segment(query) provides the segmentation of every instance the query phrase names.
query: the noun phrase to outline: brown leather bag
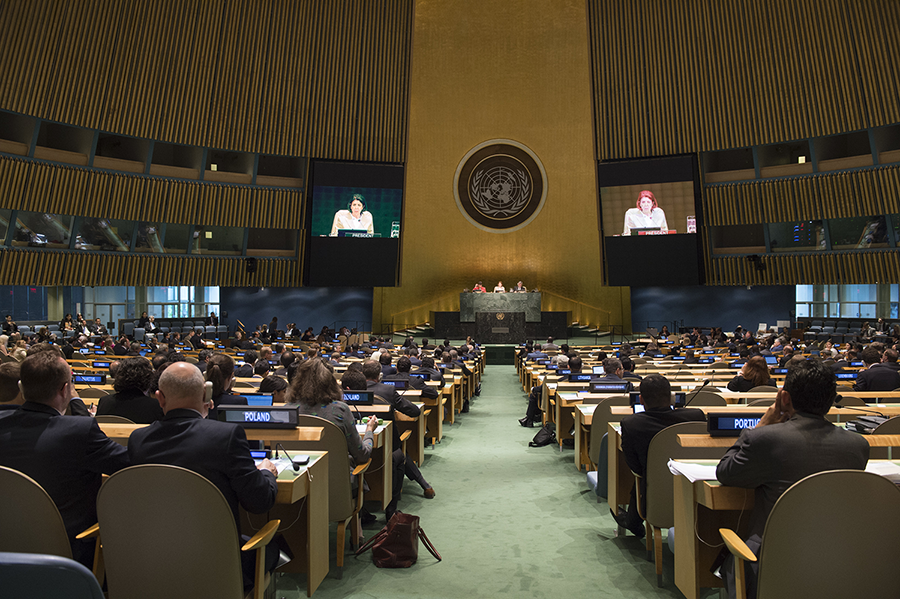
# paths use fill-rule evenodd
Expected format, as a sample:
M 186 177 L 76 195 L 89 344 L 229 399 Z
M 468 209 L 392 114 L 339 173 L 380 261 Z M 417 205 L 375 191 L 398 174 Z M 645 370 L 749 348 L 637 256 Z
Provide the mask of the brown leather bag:
M 408 568 L 417 562 L 418 540 L 421 539 L 426 548 L 439 562 L 442 558 L 419 526 L 419 516 L 397 512 L 383 529 L 375 535 L 356 551 L 357 556 L 372 548 L 374 562 L 377 567 L 394 568 Z

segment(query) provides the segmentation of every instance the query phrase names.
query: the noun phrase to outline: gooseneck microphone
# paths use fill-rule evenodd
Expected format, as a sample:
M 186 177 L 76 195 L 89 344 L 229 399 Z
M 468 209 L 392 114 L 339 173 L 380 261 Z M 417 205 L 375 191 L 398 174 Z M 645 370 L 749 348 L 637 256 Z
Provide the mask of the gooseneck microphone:
M 284 447 L 280 442 L 277 442 L 275 448 L 276 446 L 276 453 L 275 458 L 278 459 L 278 448 L 282 449 L 281 450 L 290 461 L 294 472 L 299 472 L 300 468 L 300 465 L 294 462 L 294 460 L 288 453 Z
M 703 383 L 700 387 L 696 389 L 691 393 L 690 397 L 686 399 L 684 407 L 687 407 L 690 403 L 697 395 L 701 391 L 710 383 L 712 379 L 708 377 Z

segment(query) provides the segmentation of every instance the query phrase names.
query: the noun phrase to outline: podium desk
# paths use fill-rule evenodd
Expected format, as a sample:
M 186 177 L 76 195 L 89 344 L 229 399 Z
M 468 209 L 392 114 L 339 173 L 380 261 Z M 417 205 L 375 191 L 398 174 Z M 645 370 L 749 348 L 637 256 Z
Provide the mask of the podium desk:
M 281 519 L 280 529 L 294 556 L 293 560 L 277 571 L 288 573 L 307 573 L 307 596 L 311 596 L 328 573 L 330 556 L 329 545 L 328 484 L 329 477 L 327 452 L 309 451 L 310 462 L 296 474 L 288 467 L 277 478 L 278 491 L 275 506 L 266 514 L 250 514 L 241 508 L 241 524 L 242 532 L 251 536 L 271 519 Z

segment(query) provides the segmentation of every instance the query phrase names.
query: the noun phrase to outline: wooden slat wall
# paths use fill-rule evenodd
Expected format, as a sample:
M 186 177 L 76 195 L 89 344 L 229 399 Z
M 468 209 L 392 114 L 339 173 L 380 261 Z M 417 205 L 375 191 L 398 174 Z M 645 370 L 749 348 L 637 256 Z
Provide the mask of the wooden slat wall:
M 0 249 L 0 280 L 9 285 L 64 286 L 104 286 L 117 285 L 140 286 L 202 285 L 239 286 L 299 286 L 301 282 L 299 262 L 292 260 L 257 260 L 257 272 L 252 274 L 247 272 L 245 258 L 175 257 L 150 255 L 134 256 L 103 254 L 88 254 L 81 252 L 55 252 L 34 250 Z
M 343 159 L 404 162 L 408 110 L 409 66 L 413 20 L 413 0 L 316 0 L 308 3 L 291 0 L 48 0 L 40 2 L 0 2 L 0 70 L 5 80 L 0 87 L 0 108 L 89 128 L 176 143 L 250 152 Z
M 708 284 L 721 285 L 784 285 L 807 284 L 853 284 L 900 283 L 900 253 L 893 251 L 859 251 L 861 252 L 793 255 L 786 254 L 762 256 L 762 261 L 766 266 L 765 270 L 757 270 L 755 264 L 742 257 L 717 258 L 707 262 L 707 272 Z
M 816 176 L 705 186 L 703 200 L 706 223 L 711 226 L 793 221 L 811 219 L 840 218 L 865 215 L 879 215 L 900 212 L 900 166 L 890 165 L 884 167 Z
M 717 150 L 814 137 L 900 122 L 900 39 L 900 2 L 887 0 L 633 0 L 588 0 L 597 148 L 600 160 Z
M 285 189 L 265 189 L 218 184 L 163 179 L 138 175 L 102 172 L 11 157 L 0 157 L 0 208 L 7 208 L 91 217 L 217 226 L 300 229 L 303 209 L 302 191 Z

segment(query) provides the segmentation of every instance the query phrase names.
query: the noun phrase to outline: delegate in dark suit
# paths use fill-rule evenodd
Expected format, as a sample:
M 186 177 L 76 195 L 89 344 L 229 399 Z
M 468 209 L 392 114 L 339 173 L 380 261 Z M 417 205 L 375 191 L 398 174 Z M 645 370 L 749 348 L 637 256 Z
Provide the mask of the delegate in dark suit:
M 169 411 L 162 419 L 145 428 L 136 430 L 129 439 L 128 452 L 133 465 L 150 463 L 174 465 L 189 469 L 205 477 L 219 488 L 231 508 L 239 529 L 239 504 L 252 513 L 263 513 L 274 505 L 277 489 L 274 475 L 269 471 L 257 469 L 252 457 L 244 430 L 238 425 L 204 419 L 199 412 L 188 409 L 175 409 Z
M 113 473 L 130 465 L 125 448 L 111 440 L 102 432 L 93 418 L 77 416 L 62 416 L 54 407 L 34 402 L 26 402 L 22 407 L 0 421 L 0 464 L 28 475 L 41 485 L 53 500 L 60 512 L 71 544 L 74 559 L 90 569 L 93 558 L 95 540 L 77 541 L 74 537 L 97 522 L 96 496 L 101 484 L 101 475 Z
M 139 424 L 149 424 L 163 418 L 163 412 L 157 400 L 147 396 L 138 390 L 131 389 L 119 393 L 107 395 L 99 400 L 97 410 L 97 415 L 115 415 L 120 416 Z
M 792 366 L 776 399 L 756 428 L 743 431 L 737 441 L 724 455 L 717 468 L 717 478 L 722 484 L 755 489 L 755 501 L 750 521 L 750 534 L 746 544 L 758 555 L 767 518 L 777 500 L 792 484 L 814 473 L 835 469 L 865 469 L 869 453 L 869 444 L 859 435 L 835 426 L 825 418 L 835 396 L 835 377 L 829 367 L 817 361 L 809 360 Z M 734 560 L 729 556 L 722 568 L 730 594 L 734 591 Z M 748 571 L 748 597 L 755 596 L 756 569 L 752 564 Z
M 892 368 L 877 364 L 859 372 L 856 383 L 852 386 L 854 391 L 892 391 L 900 387 L 900 373 Z
M 622 450 L 629 468 L 635 473 L 643 477 L 646 473 L 649 445 L 656 434 L 669 426 L 683 422 L 706 421 L 705 414 L 700 409 L 688 408 L 674 410 L 671 406 L 671 388 L 669 382 L 661 375 L 649 375 L 641 381 L 640 387 L 642 402 L 645 407 L 644 412 L 624 417 L 621 422 Z M 636 489 L 632 486 L 629 507 L 622 524 L 640 537 L 645 532 L 638 512 L 636 498 Z M 645 481 L 642 477 L 642 499 L 645 498 L 644 487 Z

